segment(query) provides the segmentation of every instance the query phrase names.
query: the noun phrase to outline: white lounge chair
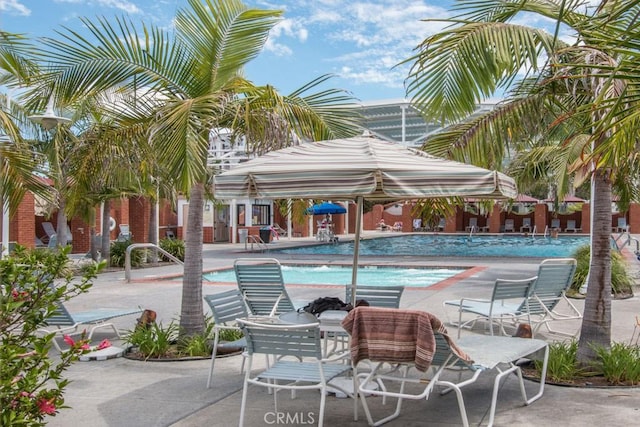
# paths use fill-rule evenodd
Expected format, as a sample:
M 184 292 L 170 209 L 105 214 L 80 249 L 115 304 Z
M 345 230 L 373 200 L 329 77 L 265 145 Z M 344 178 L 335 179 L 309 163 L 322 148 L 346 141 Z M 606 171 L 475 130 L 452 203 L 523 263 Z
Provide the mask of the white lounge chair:
M 496 279 L 490 299 L 463 298 L 459 300 L 448 300 L 443 303 L 445 307 L 456 307 L 458 320 L 449 322 L 458 327 L 458 337 L 460 337 L 460 330 L 465 327 L 473 327 L 478 320 L 487 320 L 490 331 L 490 335 L 494 335 L 494 325 L 499 325 L 499 332 L 503 335 L 507 335 L 503 325 L 506 320 L 514 323 L 520 318 L 526 318 L 528 323 L 531 324 L 529 308 L 529 301 L 537 276 L 525 279 L 517 280 Z M 463 321 L 463 315 L 471 314 L 473 318 Z
M 565 295 L 572 283 L 576 268 L 577 262 L 574 258 L 565 258 L 563 259 L 551 259 L 543 260 L 538 269 L 536 282 L 531 293 L 528 305 L 529 314 L 533 327 L 532 331 L 534 335 L 544 325 L 548 332 L 575 337 L 579 331 L 579 325 L 573 333 L 562 332 L 551 328 L 553 322 L 582 319 L 582 314 Z M 559 305 L 562 301 L 566 308 L 561 312 Z
M 252 315 L 272 316 L 286 312 L 295 310 L 293 303 L 289 296 L 285 287 L 281 266 L 278 260 L 271 258 L 241 258 L 234 261 L 234 267 L 238 288 L 244 299 Z
M 90 326 L 89 332 L 86 338 L 90 340 L 95 330 L 99 328 L 111 328 L 118 337 L 120 337 L 120 333 L 113 323 L 107 321 L 115 318 L 142 312 L 141 308 L 130 309 L 112 308 L 100 308 L 89 311 L 75 313 L 71 313 L 62 303 L 58 302 L 57 307 L 54 313 L 47 321 L 47 327 L 39 329 L 39 332 L 48 334 L 53 333 L 59 335 L 80 333 L 77 330 L 82 326 Z M 52 341 L 55 347 L 60 351 L 62 350 L 55 338 Z
M 520 227 L 520 231 L 521 233 L 525 232 L 525 230 L 530 233 L 532 231 L 531 218 L 527 217 L 523 218 L 522 226 Z
M 440 218 L 438 225 L 435 228 L 436 231 L 443 231 L 445 230 L 446 222 L 445 218 Z
M 556 218 L 553 218 L 551 222 L 551 230 L 557 230 L 559 231 L 561 229 L 560 224 L 560 219 Z
M 351 336 L 350 346 L 355 377 L 363 406 L 369 425 L 377 426 L 400 417 L 403 399 L 419 400 L 428 399 L 437 387 L 444 387 L 443 394 L 451 390 L 455 392 L 463 426 L 469 426 L 468 418 L 461 389 L 465 386 L 474 383 L 483 372 L 498 371 L 494 381 L 488 425 L 493 424 L 501 380 L 511 373 L 517 374 L 523 399 L 527 405 L 540 398 L 544 391 L 549 349 L 545 341 L 535 339 L 491 336 L 468 336 L 455 343 L 439 320 L 429 313 L 416 310 L 405 310 L 362 307 L 357 307 L 348 314 L 342 324 Z M 537 357 L 542 352 L 542 375 L 535 395 L 529 398 L 520 368 L 515 362 L 524 357 Z M 391 415 L 375 421 L 372 416 L 367 399 L 367 395 L 398 399 L 395 410 Z M 444 378 L 448 367 L 459 373 L 466 371 L 472 374 L 471 378 L 461 381 L 458 374 L 456 382 Z M 358 366 L 361 361 L 368 362 L 367 369 L 374 365 L 369 373 L 358 373 Z M 405 383 L 415 384 L 415 388 L 405 389 Z M 369 387 L 373 383 L 382 384 L 377 389 Z M 394 385 L 400 382 L 399 391 Z M 427 377 L 429 368 L 433 372 Z
M 628 225 L 625 217 L 619 217 L 617 220 L 617 227 L 613 227 L 613 231 L 618 232 L 629 232 L 629 225 Z
M 350 302 L 355 306 L 355 302 L 358 300 L 365 300 L 370 306 L 392 308 L 399 308 L 400 304 L 400 300 L 404 290 L 404 286 L 374 286 L 358 285 L 356 289 L 356 299 L 351 299 L 351 286 L 348 284 L 345 288 L 345 301 Z
M 514 220 L 512 219 L 506 219 L 505 221 L 504 228 L 504 232 L 515 232 Z
M 465 231 L 469 232 L 472 231 L 476 231 L 478 230 L 478 226 L 477 221 L 478 221 L 477 217 L 471 217 L 470 219 L 469 217 L 469 222 L 467 226 L 465 227 Z
M 575 233 L 581 231 L 582 231 L 582 229 L 576 226 L 576 221 L 574 220 L 567 220 L 567 225 L 565 229 L 565 232 L 570 232 L 570 231 Z

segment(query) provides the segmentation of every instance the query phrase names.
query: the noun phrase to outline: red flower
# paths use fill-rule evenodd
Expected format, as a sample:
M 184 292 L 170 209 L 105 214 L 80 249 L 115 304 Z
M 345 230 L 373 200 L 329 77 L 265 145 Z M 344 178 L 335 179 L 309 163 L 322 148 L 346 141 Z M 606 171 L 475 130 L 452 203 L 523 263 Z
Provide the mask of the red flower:
M 48 399 L 42 398 L 41 398 L 37 401 L 37 405 L 41 413 L 48 414 L 46 415 L 51 415 L 55 413 L 56 411 L 55 402 L 54 404 L 55 398 Z
M 97 350 L 101 350 L 109 347 L 112 345 L 108 339 L 105 339 L 100 342 L 101 343 L 97 346 Z

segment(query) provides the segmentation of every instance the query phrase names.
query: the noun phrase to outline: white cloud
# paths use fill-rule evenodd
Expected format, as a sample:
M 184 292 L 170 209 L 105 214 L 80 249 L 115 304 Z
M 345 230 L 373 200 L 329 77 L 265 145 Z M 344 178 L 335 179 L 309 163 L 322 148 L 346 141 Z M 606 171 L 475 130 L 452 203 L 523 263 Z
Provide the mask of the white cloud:
M 267 49 L 276 54 L 295 54 L 295 43 L 304 43 L 307 39 L 322 40 L 324 45 L 318 55 L 324 62 L 333 63 L 338 67 L 333 71 L 356 84 L 365 83 L 377 83 L 394 88 L 402 86 L 406 70 L 392 70 L 393 67 L 411 55 L 414 48 L 428 35 L 442 29 L 442 24 L 421 22 L 421 19 L 442 18 L 450 14 L 442 7 L 433 5 L 435 0 L 375 0 L 346 2 L 342 0 L 306 0 L 288 1 L 282 0 L 282 4 L 272 3 L 266 7 L 286 10 L 283 21 L 270 34 Z M 343 54 L 336 56 L 331 52 L 334 47 Z M 285 46 L 291 47 L 288 51 Z
M 30 16 L 32 11 L 18 0 L 0 0 L 0 11 L 6 12 L 13 15 Z
M 54 0 L 55 2 L 60 3 L 73 3 L 75 4 L 86 3 L 90 5 L 95 5 L 107 8 L 111 8 L 114 9 L 131 14 L 138 14 L 143 12 L 134 2 L 125 0 Z

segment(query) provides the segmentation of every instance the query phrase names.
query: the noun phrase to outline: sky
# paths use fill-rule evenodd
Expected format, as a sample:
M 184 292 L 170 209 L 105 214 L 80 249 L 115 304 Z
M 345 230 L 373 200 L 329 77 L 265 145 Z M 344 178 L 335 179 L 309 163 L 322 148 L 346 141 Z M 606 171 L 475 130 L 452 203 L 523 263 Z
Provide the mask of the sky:
M 344 89 L 363 102 L 405 98 L 404 82 L 410 65 L 397 66 L 412 55 L 416 46 L 428 36 L 442 30 L 443 23 L 422 21 L 451 17 L 452 0 L 244 0 L 249 7 L 284 10 L 283 20 L 271 31 L 263 52 L 246 67 L 245 75 L 257 85 L 271 84 L 284 94 L 288 94 L 320 76 L 330 74 L 334 76 L 324 87 Z M 0 0 L 0 30 L 21 33 L 33 38 L 45 36 L 56 37 L 55 31 L 66 27 L 83 33 L 80 17 L 95 19 L 102 16 L 108 20 L 125 15 L 136 23 L 143 22 L 170 29 L 177 9 L 187 7 L 187 0 Z M 522 23 L 529 26 L 546 27 L 550 22 L 536 21 L 534 17 L 522 17 Z
M 331 74 L 335 76 L 324 87 L 344 89 L 361 101 L 373 101 L 405 98 L 404 82 L 409 67 L 394 67 L 411 55 L 414 48 L 427 36 L 439 30 L 441 25 L 419 21 L 426 18 L 442 18 L 450 15 L 446 8 L 452 3 L 447 0 L 269 0 L 244 0 L 249 7 L 284 10 L 283 19 L 271 32 L 263 52 L 246 67 L 246 76 L 256 84 L 272 84 L 282 93 L 287 94 L 322 75 Z M 22 33 L 34 38 L 44 36 L 55 37 L 55 31 L 63 26 L 82 31 L 79 17 L 110 19 L 117 16 L 127 15 L 135 22 L 142 21 L 170 29 L 171 23 L 177 9 L 187 6 L 187 0 L 0 0 L 0 29 L 14 33 Z

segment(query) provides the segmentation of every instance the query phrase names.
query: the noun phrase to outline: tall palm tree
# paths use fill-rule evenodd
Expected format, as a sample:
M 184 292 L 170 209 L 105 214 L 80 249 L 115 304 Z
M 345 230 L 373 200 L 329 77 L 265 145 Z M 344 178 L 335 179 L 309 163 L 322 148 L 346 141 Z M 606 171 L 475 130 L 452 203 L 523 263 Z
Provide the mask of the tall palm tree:
M 58 98 L 67 102 L 115 88 L 134 92 L 138 88 L 144 88 L 157 99 L 159 105 L 148 115 L 153 119 L 147 132 L 158 161 L 174 179 L 178 190 L 190 198 L 185 243 L 185 260 L 180 324 L 185 335 L 203 331 L 202 276 L 203 211 L 205 194 L 211 175 L 206 164 L 211 129 L 226 127 L 246 136 L 251 144 L 268 149 L 292 143 L 292 132 L 311 140 L 349 134 L 353 128 L 355 115 L 342 107 L 353 100 L 340 91 L 330 90 L 304 95 L 325 80 L 321 78 L 289 96 L 280 96 L 272 87 L 257 87 L 242 76 L 242 68 L 262 50 L 270 29 L 280 20 L 281 11 L 250 9 L 238 0 L 189 0 L 189 6 L 177 12 L 174 31 L 143 25 L 141 32 L 126 18 L 117 19 L 114 26 L 102 18 L 97 23 L 83 18 L 83 23 L 90 33 L 90 38 L 69 30 L 60 33 L 62 39 L 45 39 L 41 58 L 48 62 L 50 72 L 43 76 L 43 84 L 55 87 Z
M 38 160 L 32 151 L 29 143 L 26 139 L 32 134 L 23 135 L 22 129 L 34 129 L 28 118 L 28 113 L 15 98 L 7 94 L 0 94 L 0 167 L 0 199 L 7 202 L 12 213 L 16 210 L 26 191 L 31 191 L 48 200 L 52 199 L 53 195 L 48 187 L 35 175 L 34 171 L 44 172 L 38 167 Z M 32 46 L 27 39 L 19 35 L 0 31 L 0 84 L 9 90 L 22 88 L 29 83 L 31 77 L 37 70 L 37 65 L 30 57 Z
M 427 38 L 409 60 L 414 64 L 408 79 L 408 91 L 416 104 L 421 106 L 429 118 L 450 123 L 463 119 L 475 110 L 477 104 L 501 89 L 511 87 L 508 97 L 492 111 L 456 126 L 427 144 L 427 148 L 437 153 L 491 167 L 501 167 L 511 156 L 555 141 L 558 157 L 572 162 L 564 164 L 565 171 L 581 176 L 591 175 L 592 189 L 591 263 L 578 354 L 579 361 L 586 363 L 596 357 L 592 344 L 609 347 L 611 338 L 611 277 L 610 254 L 611 200 L 612 183 L 623 184 L 612 167 L 628 164 L 630 140 L 637 131 L 636 121 L 621 121 L 631 105 L 637 105 L 637 101 L 629 98 L 626 104 L 615 101 L 625 90 L 631 93 L 632 75 L 623 76 L 619 71 L 620 65 L 637 59 L 637 51 L 621 50 L 621 41 L 639 40 L 634 24 L 638 16 L 638 0 L 604 1 L 594 9 L 585 8 L 584 2 L 575 0 L 490 0 L 484 1 L 462 0 L 456 2 L 455 9 L 460 15 L 444 21 L 451 25 L 441 32 Z M 555 22 L 554 33 L 521 25 L 514 19 L 525 13 Z M 559 35 L 567 27 L 577 36 L 573 43 L 564 42 Z

